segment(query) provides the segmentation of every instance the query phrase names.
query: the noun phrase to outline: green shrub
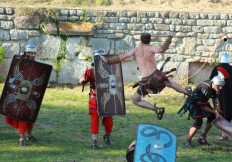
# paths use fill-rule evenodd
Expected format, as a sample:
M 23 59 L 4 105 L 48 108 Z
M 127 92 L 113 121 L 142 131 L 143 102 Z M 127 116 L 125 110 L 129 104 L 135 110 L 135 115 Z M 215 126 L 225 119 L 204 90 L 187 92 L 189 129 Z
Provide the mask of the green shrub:
M 1 44 L 0 47 L 0 62 L 1 64 L 4 60 L 5 50 L 3 46 Z
M 60 72 L 62 65 L 62 61 L 65 59 L 66 55 L 66 45 L 67 37 L 61 37 L 61 42 L 57 58 L 54 60 L 53 59 L 54 66 L 53 66 L 56 71 L 59 72 Z

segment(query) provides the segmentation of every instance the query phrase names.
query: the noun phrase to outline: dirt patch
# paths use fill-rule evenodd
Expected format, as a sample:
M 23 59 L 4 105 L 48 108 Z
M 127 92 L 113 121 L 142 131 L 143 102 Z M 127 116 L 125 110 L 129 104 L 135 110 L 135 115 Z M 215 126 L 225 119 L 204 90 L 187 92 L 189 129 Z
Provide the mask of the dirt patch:
M 117 10 L 119 11 L 123 10 L 140 11 L 164 11 L 185 12 L 202 12 L 223 13 L 232 13 L 232 0 L 174 0 L 176 1 L 170 0 L 143 0 L 145 1 L 139 0 L 121 0 L 119 4 L 117 0 L 113 1 L 114 4 L 109 6 L 88 6 L 76 7 L 75 5 L 69 4 L 65 4 L 61 1 L 55 0 L 54 1 L 48 2 L 43 2 L 35 3 L 32 5 L 30 4 L 26 5 L 26 6 L 31 7 L 39 7 L 56 8 L 83 9 L 104 10 L 109 10 L 113 11 Z M 20 1 L 18 0 L 13 1 L 9 0 L 9 3 L 3 2 L 1 4 L 2 7 L 25 7 L 25 5 L 25 3 L 20 3 Z

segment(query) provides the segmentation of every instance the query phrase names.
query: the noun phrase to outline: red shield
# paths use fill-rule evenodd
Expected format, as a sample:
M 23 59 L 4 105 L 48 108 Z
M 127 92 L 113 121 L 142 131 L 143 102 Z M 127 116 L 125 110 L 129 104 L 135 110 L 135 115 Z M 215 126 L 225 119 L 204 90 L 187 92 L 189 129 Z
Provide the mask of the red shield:
M 15 55 L 13 58 L 7 78 L 5 84 L 1 98 L 0 105 L 0 113 L 9 117 L 22 121 L 34 123 L 36 120 L 42 101 L 47 85 L 52 70 L 52 66 L 23 58 L 19 56 Z
M 125 113 L 125 106 L 123 78 L 122 74 L 121 63 L 113 64 L 107 64 L 104 62 L 102 60 L 97 54 L 94 58 L 94 62 L 96 81 L 96 90 L 97 96 L 98 112 L 99 116 L 107 116 L 120 115 L 124 115 Z M 108 58 L 115 55 L 103 55 L 107 58 Z

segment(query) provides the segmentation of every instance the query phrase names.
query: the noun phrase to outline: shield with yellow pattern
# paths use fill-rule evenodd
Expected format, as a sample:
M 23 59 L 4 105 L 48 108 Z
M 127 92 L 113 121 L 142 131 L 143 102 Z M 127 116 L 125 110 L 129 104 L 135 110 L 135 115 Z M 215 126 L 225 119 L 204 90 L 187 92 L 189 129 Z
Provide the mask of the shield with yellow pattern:
M 97 55 L 94 58 L 94 62 L 96 81 L 96 90 L 97 98 L 98 112 L 99 116 L 108 116 L 119 115 L 123 115 L 126 113 L 125 108 L 125 101 L 124 92 L 123 77 L 122 72 L 121 63 L 109 64 L 105 63 L 100 57 L 101 56 Z M 107 58 L 111 57 L 116 55 L 102 55 Z
M 35 123 L 42 101 L 49 79 L 52 70 L 52 66 L 47 64 L 41 63 L 21 57 L 22 56 L 15 55 L 13 58 L 3 90 L 0 102 L 0 113 L 11 118 L 27 122 Z

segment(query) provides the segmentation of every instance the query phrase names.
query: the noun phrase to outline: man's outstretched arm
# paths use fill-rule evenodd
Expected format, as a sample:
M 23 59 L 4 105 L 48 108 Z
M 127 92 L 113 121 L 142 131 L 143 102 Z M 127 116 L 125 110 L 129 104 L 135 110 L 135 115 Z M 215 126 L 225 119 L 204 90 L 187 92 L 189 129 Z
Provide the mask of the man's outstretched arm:
M 134 55 L 135 53 L 135 48 L 126 53 L 121 55 L 113 56 L 109 58 L 103 57 L 105 56 L 100 56 L 104 62 L 108 63 L 106 64 L 111 64 L 118 63 Z
M 152 48 L 152 52 L 155 53 L 163 53 L 167 50 L 168 50 L 171 43 L 171 39 L 174 37 L 171 35 L 169 35 L 167 39 L 165 41 L 160 48 L 154 47 Z

